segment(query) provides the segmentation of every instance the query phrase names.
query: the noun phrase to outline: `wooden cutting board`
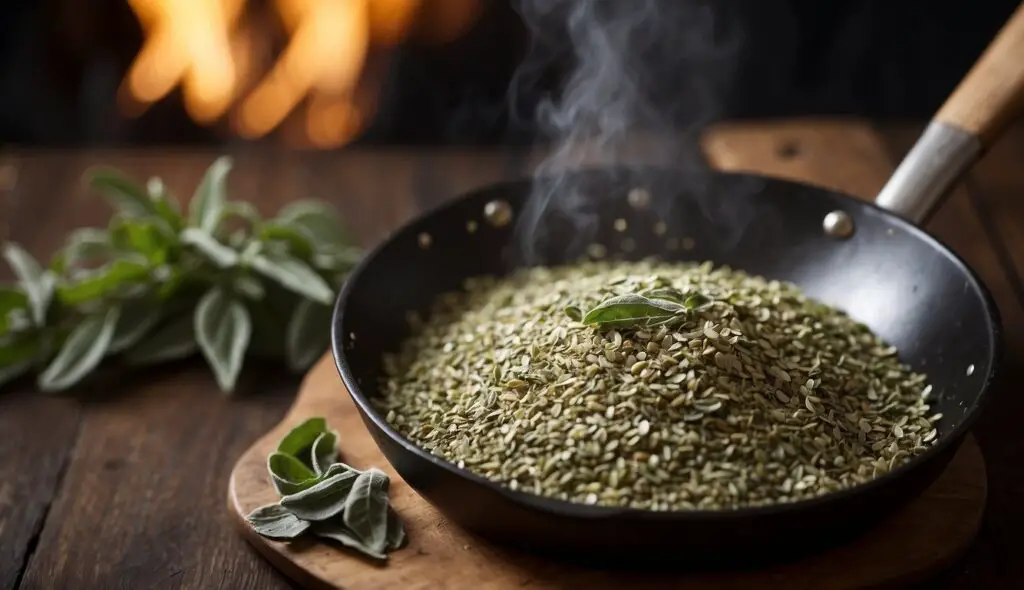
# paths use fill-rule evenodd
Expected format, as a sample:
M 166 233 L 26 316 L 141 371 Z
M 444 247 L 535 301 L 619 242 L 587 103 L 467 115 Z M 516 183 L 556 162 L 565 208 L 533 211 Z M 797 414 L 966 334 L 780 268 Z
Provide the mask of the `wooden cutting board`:
M 630 574 L 588 570 L 493 546 L 452 525 L 398 477 L 371 439 L 327 354 L 306 376 L 292 409 L 280 425 L 260 439 L 239 459 L 229 478 L 228 505 L 240 531 L 255 548 L 286 575 L 305 587 L 356 590 L 435 590 L 473 588 L 492 590 L 518 588 L 545 589 L 566 588 L 607 589 L 686 588 L 690 590 L 718 590 L 778 586 L 790 590 L 828 588 L 836 590 L 885 586 L 918 580 L 955 558 L 973 539 L 981 522 L 986 496 L 985 464 L 973 437 L 969 437 L 942 477 L 910 506 L 855 542 L 799 562 L 754 572 L 683 574 Z M 405 522 L 411 543 L 391 556 L 388 565 L 376 565 L 330 545 L 307 539 L 290 544 L 269 541 L 250 531 L 243 518 L 254 508 L 278 500 L 266 470 L 266 457 L 293 426 L 312 416 L 323 416 L 342 434 L 340 446 L 345 461 L 359 468 L 377 466 L 390 474 L 392 504 Z M 754 172 L 800 180 L 870 198 L 881 188 L 892 169 L 879 140 L 868 127 L 854 123 L 809 122 L 801 124 L 749 124 L 718 127 L 706 135 L 704 146 L 710 160 L 724 170 Z

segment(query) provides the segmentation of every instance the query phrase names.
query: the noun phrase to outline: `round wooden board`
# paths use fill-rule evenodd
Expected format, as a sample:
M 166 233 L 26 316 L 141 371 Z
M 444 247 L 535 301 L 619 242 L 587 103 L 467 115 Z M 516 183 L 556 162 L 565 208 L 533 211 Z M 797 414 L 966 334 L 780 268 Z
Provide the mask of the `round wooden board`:
M 308 588 L 396 590 L 435 590 L 473 588 L 492 590 L 528 587 L 532 589 L 585 588 L 592 590 L 619 588 L 637 589 L 677 587 L 692 590 L 723 590 L 777 585 L 788 590 L 828 588 L 835 590 L 875 587 L 918 580 L 951 560 L 968 545 L 979 528 L 986 496 L 985 466 L 977 444 L 970 435 L 944 475 L 915 502 L 874 531 L 850 544 L 797 562 L 757 572 L 682 574 L 629 574 L 587 570 L 496 547 L 449 524 L 428 502 L 417 495 L 394 471 L 377 448 L 339 378 L 331 357 L 327 355 L 308 373 L 292 408 L 280 425 L 260 439 L 239 459 L 231 474 L 228 497 L 229 508 L 242 533 L 256 549 L 291 579 Z M 266 457 L 293 426 L 312 416 L 323 416 L 341 435 L 340 446 L 343 460 L 361 469 L 376 466 L 390 474 L 392 504 L 403 520 L 410 538 L 407 547 L 391 554 L 388 565 L 375 565 L 330 544 L 304 540 L 290 544 L 269 541 L 249 530 L 243 517 L 256 507 L 278 501 L 266 470 Z

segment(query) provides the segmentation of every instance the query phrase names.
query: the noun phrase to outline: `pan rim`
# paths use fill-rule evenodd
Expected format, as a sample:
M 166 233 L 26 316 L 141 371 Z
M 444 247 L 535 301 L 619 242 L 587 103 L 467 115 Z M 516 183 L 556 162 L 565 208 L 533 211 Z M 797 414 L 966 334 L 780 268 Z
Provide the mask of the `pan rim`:
M 465 201 L 511 188 L 528 186 L 537 180 L 528 176 L 494 182 L 469 190 L 424 209 L 385 235 L 361 259 L 347 277 L 336 299 L 331 320 L 331 349 L 337 371 L 348 393 L 363 415 L 403 450 L 453 475 L 482 486 L 514 502 L 555 516 L 589 520 L 652 520 L 672 523 L 751 520 L 799 513 L 838 502 L 884 487 L 948 452 L 958 449 L 978 417 L 991 400 L 992 390 L 1003 370 L 1003 330 L 1001 314 L 987 285 L 966 261 L 937 237 L 910 221 L 869 201 L 824 186 L 770 175 L 717 171 L 712 171 L 713 176 L 766 181 L 785 187 L 823 192 L 858 207 L 865 207 L 927 243 L 955 264 L 980 295 L 991 333 L 989 370 L 979 387 L 977 400 L 955 427 L 926 451 L 897 468 L 867 482 L 802 500 L 730 509 L 656 510 L 583 504 L 544 496 L 523 490 L 515 490 L 458 466 L 445 458 L 428 452 L 395 430 L 373 406 L 352 373 L 342 342 L 345 305 L 359 278 L 398 236 L 409 234 L 422 222 Z M 603 172 L 622 167 L 581 168 L 575 173 Z M 685 171 L 664 167 L 649 167 L 666 173 L 685 174 Z

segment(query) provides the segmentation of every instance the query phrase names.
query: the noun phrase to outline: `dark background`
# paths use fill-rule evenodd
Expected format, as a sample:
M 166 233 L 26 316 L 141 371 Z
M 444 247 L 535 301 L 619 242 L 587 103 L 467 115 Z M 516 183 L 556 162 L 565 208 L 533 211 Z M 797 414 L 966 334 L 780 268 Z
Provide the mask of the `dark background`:
M 735 53 L 730 86 L 716 95 L 716 118 L 778 117 L 821 114 L 866 116 L 876 119 L 926 119 L 940 105 L 1018 3 L 1014 0 L 935 1 L 815 0 L 717 0 L 713 10 L 741 31 L 742 40 Z M 142 38 L 140 27 L 124 0 L 6 0 L 0 9 L 0 142 L 25 146 L 215 145 L 234 140 L 222 132 L 193 124 L 174 96 L 154 105 L 142 118 L 125 119 L 116 108 L 115 91 Z M 508 86 L 526 48 L 527 34 L 510 0 L 492 0 L 480 20 L 461 38 L 442 47 L 402 46 L 393 52 L 377 116 L 358 142 L 396 144 L 485 144 L 530 142 L 536 134 L 530 111 L 540 97 L 553 88 L 559 69 L 533 82 L 517 96 L 515 116 L 510 116 Z

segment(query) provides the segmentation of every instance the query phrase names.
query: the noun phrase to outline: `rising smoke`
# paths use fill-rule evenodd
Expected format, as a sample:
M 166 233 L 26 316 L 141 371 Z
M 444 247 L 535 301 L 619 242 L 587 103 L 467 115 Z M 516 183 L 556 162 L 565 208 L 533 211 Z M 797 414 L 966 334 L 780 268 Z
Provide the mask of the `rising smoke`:
M 533 192 L 518 221 L 519 242 L 527 262 L 533 262 L 539 247 L 550 237 L 546 222 L 555 214 L 572 225 L 571 251 L 590 239 L 596 230 L 598 199 L 623 195 L 601 195 L 582 190 L 571 170 L 595 166 L 648 164 L 686 169 L 690 178 L 698 178 L 705 165 L 699 149 L 698 134 L 703 125 L 716 118 L 733 74 L 739 36 L 728 25 L 727 3 L 696 0 L 518 0 L 518 8 L 532 36 L 531 48 L 512 85 L 512 102 L 554 65 L 568 60 L 568 71 L 559 90 L 539 103 L 534 116 L 553 149 L 535 170 Z M 654 208 L 669 206 L 655 195 Z

